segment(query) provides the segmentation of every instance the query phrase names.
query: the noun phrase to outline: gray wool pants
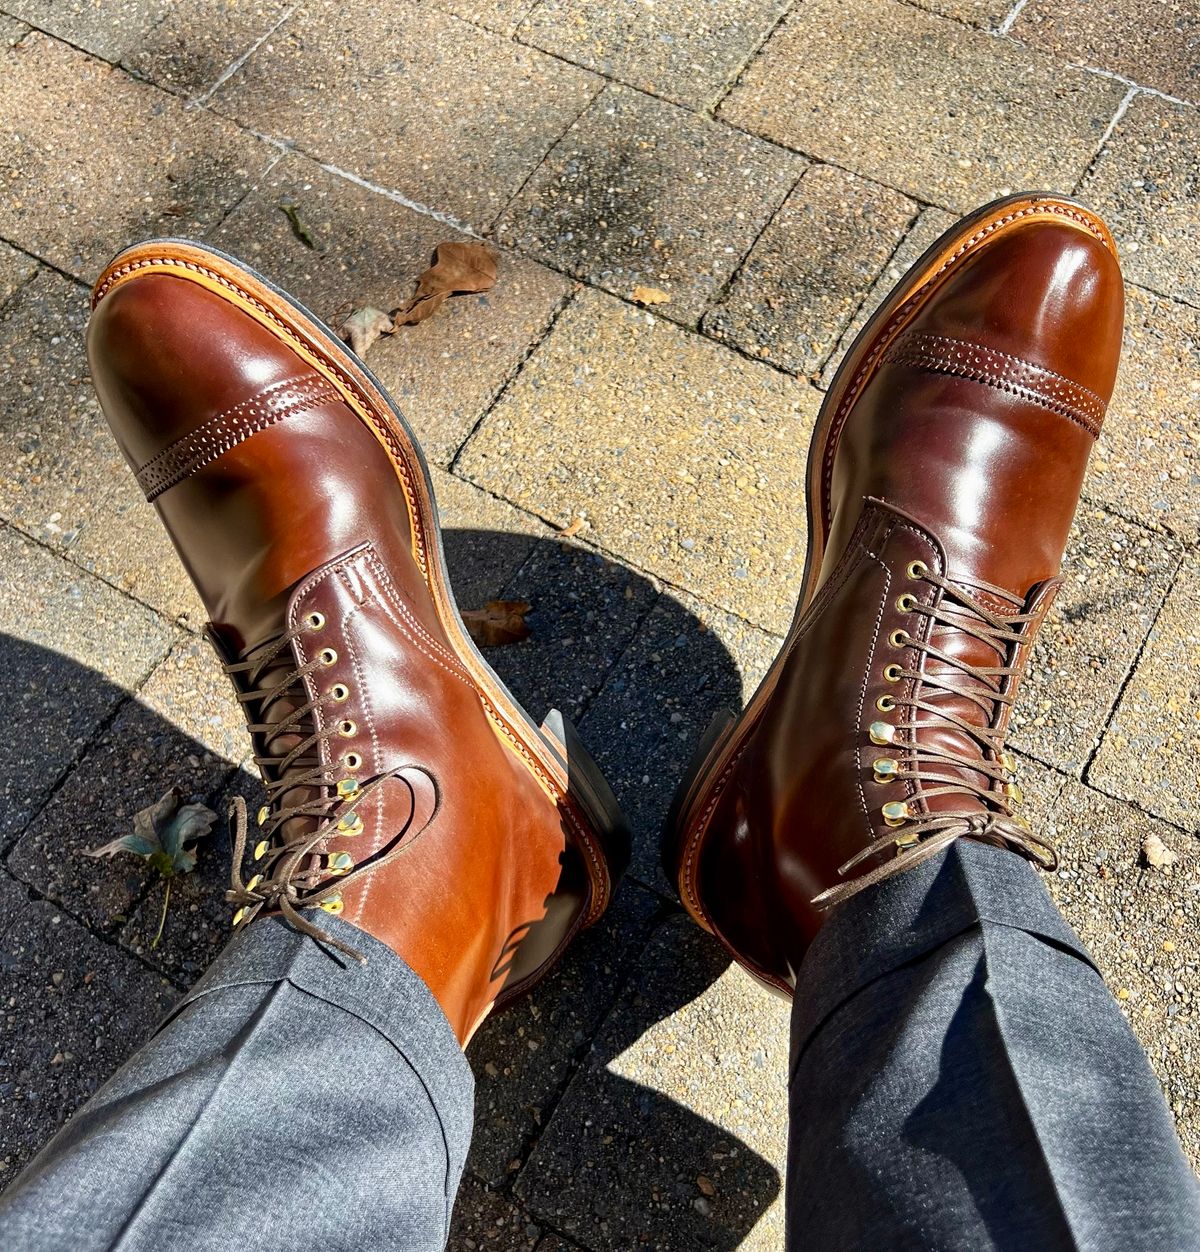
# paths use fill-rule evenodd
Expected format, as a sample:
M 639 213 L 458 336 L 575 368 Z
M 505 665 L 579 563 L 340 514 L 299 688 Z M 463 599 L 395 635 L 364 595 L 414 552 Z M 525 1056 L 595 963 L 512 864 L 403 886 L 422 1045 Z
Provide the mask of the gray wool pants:
M 1200 1195 L 1145 1057 L 1084 951 L 1028 865 L 1006 852 L 961 842 L 941 857 L 872 888 L 840 906 L 804 960 L 795 997 L 787 1206 L 789 1249 L 1012 1249 L 1016 1252 L 1200 1249 Z M 471 1134 L 474 1082 L 448 1024 L 426 987 L 391 951 L 336 919 L 330 923 L 371 957 L 365 967 L 344 963 L 275 920 L 260 921 L 240 934 L 146 1045 L 59 1133 L 0 1199 L 0 1247 L 24 1252 L 312 1248 L 430 1252 L 442 1249 Z

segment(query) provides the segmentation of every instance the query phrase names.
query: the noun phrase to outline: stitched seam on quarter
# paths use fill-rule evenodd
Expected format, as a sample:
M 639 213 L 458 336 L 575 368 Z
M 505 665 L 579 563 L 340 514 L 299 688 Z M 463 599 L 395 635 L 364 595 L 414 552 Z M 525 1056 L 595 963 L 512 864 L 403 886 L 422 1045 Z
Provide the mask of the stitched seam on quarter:
M 175 484 L 197 472 L 251 436 L 282 420 L 331 399 L 340 399 L 337 390 L 329 381 L 314 373 L 303 378 L 284 380 L 211 419 L 202 426 L 177 440 L 140 469 L 135 476 L 147 499 L 151 501 Z

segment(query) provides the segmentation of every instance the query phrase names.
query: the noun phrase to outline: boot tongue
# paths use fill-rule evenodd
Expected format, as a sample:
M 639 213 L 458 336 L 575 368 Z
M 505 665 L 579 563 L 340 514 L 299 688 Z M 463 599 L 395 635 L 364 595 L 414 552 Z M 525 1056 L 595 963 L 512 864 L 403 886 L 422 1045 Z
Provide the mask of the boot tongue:
M 995 686 L 938 657 L 926 655 L 924 669 L 926 676 L 946 685 L 950 690 L 927 682 L 921 685 L 918 698 L 931 706 L 982 729 L 998 724 L 1003 708 L 994 698 Z M 928 641 L 935 648 L 967 666 L 992 668 L 1006 664 L 1012 645 L 992 645 L 956 625 L 937 620 Z M 980 741 L 947 719 L 919 708 L 915 713 L 917 741 L 967 762 L 986 760 Z M 994 788 L 994 782 L 985 772 L 946 761 L 929 761 L 922 769 L 928 775 L 940 775 L 986 791 Z M 1021 613 L 1023 602 L 989 586 L 986 590 L 965 583 L 957 583 L 967 595 L 983 603 L 987 608 L 1007 616 Z M 960 793 L 928 797 L 925 804 L 930 812 L 960 811 L 990 812 L 989 806 L 976 795 Z M 985 619 L 947 594 L 942 603 L 942 612 L 954 622 L 973 629 L 988 628 Z M 946 784 L 930 781 L 924 789 L 931 790 Z M 982 705 L 970 696 L 982 697 Z

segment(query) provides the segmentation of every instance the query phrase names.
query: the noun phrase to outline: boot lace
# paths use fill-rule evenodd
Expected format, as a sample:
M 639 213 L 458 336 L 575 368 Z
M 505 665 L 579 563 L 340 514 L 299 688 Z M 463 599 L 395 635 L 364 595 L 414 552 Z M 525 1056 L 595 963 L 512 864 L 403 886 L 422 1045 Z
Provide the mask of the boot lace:
M 309 700 L 304 679 L 336 661 L 335 651 L 326 647 L 306 663 L 294 666 L 293 639 L 323 629 L 325 617 L 317 612 L 307 614 L 302 623 L 257 645 L 235 660 L 221 664 L 234 683 L 247 718 L 247 728 L 263 748 L 253 757 L 262 777 L 268 801 L 256 814 L 261 836 L 252 852 L 257 871 L 246 881 L 241 873 L 249 838 L 248 810 L 244 797 L 234 796 L 228 812 L 233 824 L 233 859 L 227 900 L 237 906 L 233 921 L 234 930 L 242 929 L 263 911 L 277 911 L 296 929 L 362 963 L 366 957 L 302 914 L 316 908 L 334 916 L 343 910 L 341 891 L 347 883 L 390 862 L 403 851 L 399 836 L 388 852 L 356 865 L 349 852 L 318 850 L 325 839 L 349 839 L 363 833 L 363 821 L 356 811 L 380 786 L 403 771 L 403 765 L 363 781 L 356 775 L 363 759 L 352 752 L 329 764 L 322 760 L 322 745 L 337 736 L 352 735 L 356 728 L 349 719 L 318 726 L 317 711 L 345 701 L 351 693 L 345 684 L 334 684 Z M 286 700 L 292 707 L 274 720 L 269 716 L 273 707 Z
M 1053 845 L 1013 811 L 1022 796 L 1013 776 L 1016 760 L 1004 747 L 1005 711 L 1016 699 L 1012 681 L 1021 673 L 1018 658 L 1038 613 L 1002 614 L 917 560 L 907 570 L 909 579 L 933 585 L 943 593 L 929 606 L 909 593 L 901 594 L 896 603 L 901 612 L 927 617 L 931 623 L 923 638 L 900 629 L 892 633 L 891 643 L 917 654 L 912 666 L 887 665 L 883 676 L 898 686 L 912 680 L 912 694 L 882 695 L 876 706 L 882 713 L 898 712 L 897 720 L 872 722 L 868 732 L 872 743 L 897 747 L 896 755 L 876 759 L 874 770 L 876 782 L 912 781 L 916 788 L 910 800 L 884 803 L 882 810 L 885 826 L 903 833 L 880 835 L 838 869 L 843 876 L 868 859 L 894 848 L 896 855 L 865 874 L 824 891 L 812 903 L 827 910 L 877 882 L 934 857 L 960 837 L 972 837 L 1004 846 L 1053 871 L 1059 861 Z M 975 665 L 932 643 L 933 630 L 939 624 L 983 643 L 997 654 L 999 665 Z M 979 751 L 957 750 L 932 742 L 930 733 L 940 727 L 963 733 Z M 976 705 L 984 715 L 981 725 L 960 715 L 937 698 L 940 693 Z M 915 802 L 950 796 L 963 798 L 961 803 L 927 811 Z M 945 669 L 924 666 L 922 657 L 939 661 Z

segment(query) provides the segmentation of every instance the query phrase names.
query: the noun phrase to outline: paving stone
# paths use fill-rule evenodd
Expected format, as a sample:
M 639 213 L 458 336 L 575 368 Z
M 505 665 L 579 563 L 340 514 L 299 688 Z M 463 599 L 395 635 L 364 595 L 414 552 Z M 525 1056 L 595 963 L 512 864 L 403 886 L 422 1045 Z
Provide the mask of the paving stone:
M 16 48 L 0 53 L 0 71 L 6 86 L 0 97 L 0 235 L 89 282 L 114 253 L 135 240 L 152 235 L 194 235 L 208 228 L 239 200 L 275 154 L 271 148 L 204 111 L 188 110 L 181 101 L 41 34 L 32 34 Z
M 240 257 L 302 301 L 336 330 L 356 307 L 396 308 L 410 296 L 415 278 L 427 267 L 437 244 L 467 237 L 392 200 L 329 173 L 302 157 L 288 157 L 209 238 L 217 246 Z M 545 330 L 571 290 L 569 281 L 532 261 L 507 252 L 499 257 L 499 280 L 491 293 L 453 298 L 433 318 L 378 341 L 368 353 L 370 367 L 394 397 L 433 460 L 447 464 L 495 396 Z M 310 247 L 300 240 L 281 206 L 292 206 L 316 246 Z
M 37 271 L 37 263 L 30 258 L 5 244 L 0 243 L 0 306 L 25 282 Z
M 781 641 L 746 624 L 743 620 L 706 606 L 685 593 L 664 593 L 581 724 L 581 734 L 616 793 L 634 833 L 634 852 L 631 873 L 642 881 L 674 895 L 675 887 L 666 881 L 659 864 L 660 831 L 675 788 L 713 716 L 724 709 L 741 710 L 779 650 Z
M 561 965 L 529 996 L 488 1020 L 469 1046 L 468 1056 L 476 1077 L 475 1131 L 466 1171 L 495 1186 L 505 1182 L 520 1167 L 625 982 L 662 908 L 660 899 L 629 881 L 622 885 L 604 919 L 573 942 Z
M 736 77 L 743 64 L 765 40 L 787 5 L 786 0 L 709 0 L 699 5 L 690 0 L 670 0 L 650 5 L 631 0 L 597 6 L 584 0 L 539 0 L 520 27 L 520 39 L 657 97 L 695 108 L 710 107 Z
M 3 804 L 0 808 L 0 840 L 5 840 L 28 822 L 60 777 L 128 693 L 142 681 L 168 648 L 172 632 L 157 616 L 9 529 L 0 527 L 0 564 L 6 594 L 0 599 L 0 660 L 14 733 L 7 736 L 0 747 Z
M 462 611 L 480 608 L 490 600 L 502 598 L 503 589 L 541 540 L 545 540 L 554 533 L 540 521 L 453 475 L 434 467 L 431 472 L 442 529 L 443 543 L 456 603 Z
M 191 873 L 173 879 L 168 900 L 162 880 L 153 880 L 147 893 L 131 911 L 128 922 L 119 930 L 118 941 L 146 962 L 184 984 L 191 985 L 230 941 L 233 907 L 224 897 L 230 883 L 230 863 L 232 852 L 232 822 L 228 815 L 230 800 L 237 795 L 243 796 L 251 819 L 267 798 L 254 765 L 236 771 L 209 805 L 218 817 L 210 835 L 196 845 L 197 865 Z M 244 882 L 256 871 L 250 868 L 252 854 L 248 851 L 243 868 Z
M 996 31 L 1008 16 L 1017 0 L 905 0 L 921 8 L 990 31 Z
M 1200 253 L 1194 245 L 1200 225 L 1200 187 L 1194 155 L 1200 144 L 1200 114 L 1196 109 L 1141 94 L 1132 101 L 1089 175 L 1084 179 L 1078 194 L 1105 217 L 1120 247 L 1124 273 L 1129 281 L 1183 301 L 1200 304 Z
M 1068 773 L 1079 776 L 1097 744 L 1124 683 L 1171 584 L 1179 561 L 1178 546 L 1114 515 L 1084 505 L 1077 517 L 1063 562 L 1064 585 L 1040 633 L 1021 694 L 1013 714 L 1011 736 L 1013 744 Z
M 0 946 L 0 967 L 4 972 L 5 1013 L 0 1018 L 0 1114 L 0 1188 L 7 1184 L 67 1117 L 71 1115 L 140 1044 L 170 1007 L 175 993 L 168 983 L 146 970 L 134 958 L 98 940 L 48 902 L 28 902 L 23 891 L 4 878 L 0 899 L 4 921 Z
M 511 36 L 537 0 L 424 0 L 430 6 L 454 15 L 474 24 L 506 36 Z
M 186 802 L 211 803 L 247 746 L 244 724 L 231 689 L 205 642 L 192 636 L 182 636 L 174 649 L 152 674 L 136 700 L 130 701 L 20 838 L 9 857 L 11 871 L 100 931 L 125 922 L 155 878 L 142 861 L 126 854 L 104 861 L 84 854 L 131 830 L 134 814 L 160 798 L 172 786 L 178 787 Z
M 110 61 L 118 61 L 131 42 L 136 40 L 166 16 L 172 0 L 107 0 L 102 4 L 89 0 L 4 0 L 4 11 L 58 38 Z
M 446 1252 L 531 1252 L 540 1246 L 541 1228 L 507 1198 L 469 1177 L 465 1177 L 456 1198 Z
M 1080 0 L 1033 0 L 1021 10 L 1010 30 L 1013 37 L 1068 61 L 1118 73 L 1138 83 L 1185 99 L 1200 100 L 1200 14 L 1193 5 L 1172 2 L 1145 3 L 1138 0 L 1115 0 L 1100 6 Z
M 1017 774 L 1024 797 L 1019 811 L 1035 831 L 1048 833 L 1057 820 L 1056 809 L 1059 797 L 1068 780 L 1061 774 L 1040 762 L 1017 751 Z
M 828 385 L 857 336 L 871 316 L 879 307 L 908 270 L 936 240 L 958 220 L 955 215 L 933 207 L 922 211 L 863 300 L 835 350 L 827 360 L 822 379 L 823 385 Z
M 767 628 L 783 631 L 792 614 L 804 557 L 804 464 L 819 392 L 654 316 L 586 290 L 565 312 L 463 451 L 458 469 L 480 485 L 563 527 L 579 516 L 590 522 L 589 538 L 604 549 Z
M 273 35 L 213 97 L 216 107 L 257 130 L 294 143 L 307 153 L 480 228 L 488 226 L 594 95 L 601 81 L 584 71 L 443 14 L 395 0 L 368 7 L 314 6 L 300 10 Z
M 1087 167 L 1126 90 L 1122 84 L 1067 67 L 1049 57 L 903 4 L 858 0 L 815 0 L 792 11 L 719 110 L 724 120 L 808 154 L 831 161 L 945 207 L 966 210 L 1002 193 L 1027 187 L 1071 187 Z
M 798 374 L 815 375 L 835 347 L 843 330 L 917 213 L 918 206 L 897 193 L 826 165 L 807 170 L 777 215 L 766 227 L 721 303 L 704 317 L 705 331 Z
M 88 312 L 87 292 L 50 271 L 42 272 L 0 309 L 0 369 L 7 379 L 5 407 L 0 415 L 0 427 L 12 452 L 0 470 L 0 515 L 77 563 L 166 613 L 198 627 L 206 615 L 152 506 L 146 504 L 100 412 L 90 383 L 83 338 Z
M 197 95 L 213 85 L 222 73 L 274 25 L 289 6 L 281 0 L 222 0 L 219 4 L 198 0 L 108 0 L 101 4 L 86 0 L 4 0 L 7 10 L 62 40 L 112 62 L 121 62 L 150 80 L 182 94 Z
M 223 0 L 217 5 L 208 0 L 175 0 L 162 20 L 129 43 L 123 53 L 123 63 L 137 73 L 174 92 L 195 97 L 210 90 L 231 67 L 271 31 L 292 6 L 285 0 Z
M 1200 1085 L 1197 1081 L 1196 1006 L 1196 953 L 1200 945 L 1200 850 L 1197 841 L 1135 809 L 1073 782 L 1067 784 L 1053 814 L 1050 832 L 1060 852 L 1060 870 L 1048 880 L 1053 897 L 1087 945 L 1149 1057 L 1173 1111 L 1183 1145 L 1194 1168 L 1200 1166 Z M 1180 857 L 1169 869 L 1148 867 L 1141 851 L 1146 837 L 1155 834 Z
M 13 46 L 28 34 L 30 27 L 4 14 L 0 14 L 0 49 Z
M 517 1183 L 517 1193 L 533 1215 L 592 1248 L 731 1249 L 777 1249 L 783 1246 L 781 1181 L 785 1167 L 788 1006 L 731 966 L 715 942 L 680 915 L 664 923 L 647 948 L 639 979 L 622 997 L 596 1041 L 585 1069 L 574 1079 Z M 706 1196 L 697 1180 L 702 1177 L 712 1184 L 713 1196 Z
M 1093 785 L 1193 831 L 1197 830 L 1196 777 L 1200 759 L 1200 568 L 1194 558 L 1187 559 L 1147 639 L 1145 648 L 1115 710 L 1087 779 Z
M 655 307 L 674 320 L 694 323 L 711 297 L 718 293 L 805 166 L 796 157 L 656 99 L 611 86 L 591 106 L 538 169 L 497 226 L 498 238 L 505 244 L 541 256 L 587 282 L 628 298 L 639 285 L 668 293 L 670 300 Z
M 1116 392 L 1091 460 L 1085 492 L 1087 498 L 1146 524 L 1194 540 L 1200 532 L 1200 313 L 1186 306 L 1128 287 L 1123 351 Z

